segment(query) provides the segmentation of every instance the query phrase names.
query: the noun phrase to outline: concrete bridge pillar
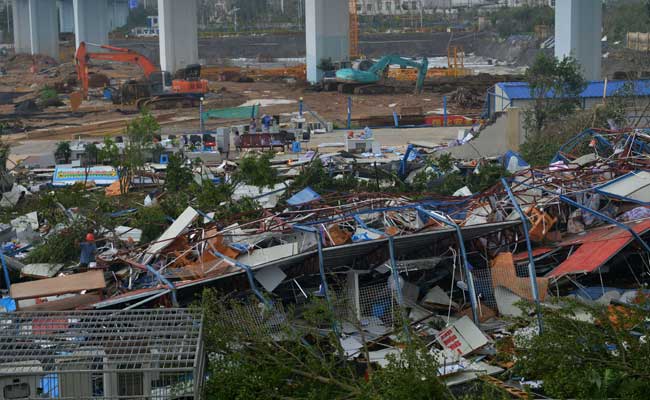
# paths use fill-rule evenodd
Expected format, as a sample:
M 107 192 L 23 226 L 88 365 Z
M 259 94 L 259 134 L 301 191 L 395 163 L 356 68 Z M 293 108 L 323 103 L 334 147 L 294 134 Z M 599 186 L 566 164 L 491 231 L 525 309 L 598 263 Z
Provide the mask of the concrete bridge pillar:
M 581 64 L 586 80 L 601 80 L 602 49 L 601 45 L 602 25 L 602 5 L 600 1 L 586 0 L 563 0 L 556 1 L 555 12 L 555 56 L 561 59 L 567 56 L 573 56 Z
M 189 65 L 198 63 L 198 29 L 197 0 L 186 0 L 182 1 L 172 0 L 158 0 L 159 26 L 160 60 L 161 70 L 169 72 L 173 74 L 179 69 L 183 68 Z
M 49 0 L 29 0 L 29 16 L 31 51 L 32 54 L 41 54 L 49 56 L 55 59 L 59 59 L 59 34 L 57 12 L 56 2 Z
M 12 5 L 13 26 L 14 36 L 14 47 L 16 53 L 31 53 L 30 28 L 29 0 L 13 0 Z
M 83 42 L 100 45 L 109 45 L 108 35 L 109 31 L 109 18 L 107 0 L 73 0 L 74 12 L 74 20 L 75 40 L 76 48 L 78 48 L 80 43 Z M 98 49 L 93 49 L 93 51 L 101 51 Z
M 43 54 L 58 60 L 59 54 L 58 26 L 56 2 L 49 0 L 13 0 L 13 7 L 14 35 L 14 44 L 16 53 Z
M 307 69 L 307 80 L 312 83 L 320 81 L 323 74 L 317 67 L 323 59 L 330 59 L 334 63 L 349 60 L 349 0 L 305 0 L 306 59 Z

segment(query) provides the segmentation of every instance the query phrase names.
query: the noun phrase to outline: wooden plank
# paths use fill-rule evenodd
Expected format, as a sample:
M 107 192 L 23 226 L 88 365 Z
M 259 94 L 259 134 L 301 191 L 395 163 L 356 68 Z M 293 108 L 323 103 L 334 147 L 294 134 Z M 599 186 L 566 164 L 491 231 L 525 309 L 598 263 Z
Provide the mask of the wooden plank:
M 74 310 L 74 309 L 101 301 L 102 297 L 98 294 L 83 294 L 58 300 L 41 303 L 26 307 L 20 307 L 18 311 L 59 311 Z
M 68 293 L 79 292 L 83 290 L 94 290 L 106 288 L 103 271 L 98 270 L 87 272 L 36 281 L 15 284 L 11 286 L 10 292 L 10 296 L 16 300 L 59 295 Z

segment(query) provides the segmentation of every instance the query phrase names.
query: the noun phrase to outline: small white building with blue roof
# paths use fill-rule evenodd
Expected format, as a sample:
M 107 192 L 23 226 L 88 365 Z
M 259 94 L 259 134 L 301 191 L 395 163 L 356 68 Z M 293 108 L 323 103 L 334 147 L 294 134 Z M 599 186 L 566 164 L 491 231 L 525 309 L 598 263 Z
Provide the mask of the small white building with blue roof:
M 650 79 L 630 81 L 626 80 L 594 81 L 590 81 L 585 89 L 579 96 L 579 101 L 581 109 L 589 109 L 603 103 L 604 99 L 617 96 L 632 96 L 644 98 L 643 105 L 647 104 L 650 94 Z M 487 101 L 488 113 L 490 117 L 497 113 L 502 112 L 514 107 L 522 109 L 531 108 L 534 104 L 535 98 L 527 82 L 499 82 L 492 89 L 488 91 Z M 553 98 L 552 92 L 546 95 Z

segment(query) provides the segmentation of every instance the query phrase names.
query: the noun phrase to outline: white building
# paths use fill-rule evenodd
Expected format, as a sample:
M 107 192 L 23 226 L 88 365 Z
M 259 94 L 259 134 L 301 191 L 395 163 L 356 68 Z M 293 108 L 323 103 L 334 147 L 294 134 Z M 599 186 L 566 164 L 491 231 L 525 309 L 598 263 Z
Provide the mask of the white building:
M 492 8 L 497 7 L 542 6 L 547 5 L 554 6 L 555 0 L 357 0 L 357 12 L 361 15 L 399 15 L 417 13 L 424 13 L 429 14 L 461 8 L 484 7 Z

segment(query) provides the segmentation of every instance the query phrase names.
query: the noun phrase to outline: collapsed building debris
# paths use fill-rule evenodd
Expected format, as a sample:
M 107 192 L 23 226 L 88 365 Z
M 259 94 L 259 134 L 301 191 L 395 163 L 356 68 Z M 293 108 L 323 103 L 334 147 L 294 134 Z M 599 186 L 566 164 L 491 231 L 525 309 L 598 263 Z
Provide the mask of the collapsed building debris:
M 124 225 L 115 230 L 112 247 L 98 255 L 97 265 L 85 272 L 71 270 L 59 264 L 31 264 L 18 266 L 22 279 L 38 279 L 11 285 L 9 295 L 19 311 L 41 311 L 125 309 L 189 305 L 198 293 L 208 286 L 247 303 L 251 298 L 268 308 L 299 304 L 312 297 L 324 297 L 342 319 L 359 321 L 360 326 L 342 324 L 341 344 L 349 357 L 357 357 L 362 344 L 382 339 L 399 327 L 400 314 L 407 316 L 414 330 L 433 336 L 444 361 L 440 374 L 450 386 L 477 378 L 467 371 L 479 369 L 493 375 L 503 369 L 476 355 L 490 352 L 495 339 L 508 324 L 508 318 L 523 316 L 519 303 L 539 304 L 573 295 L 589 301 L 628 301 L 647 278 L 646 241 L 642 238 L 650 229 L 646 211 L 648 178 L 644 170 L 648 136 L 642 131 L 611 132 L 590 131 L 599 141 L 588 156 L 565 150 L 547 168 L 530 168 L 516 155 L 508 154 L 518 162 L 510 178 L 478 194 L 416 200 L 405 195 L 360 193 L 319 193 L 310 187 L 296 188 L 288 181 L 271 187 L 235 186 L 232 202 L 253 198 L 260 208 L 259 216 L 247 222 L 217 221 L 211 211 L 187 207 L 156 240 L 141 243 L 142 232 Z M 12 220 L 11 228 L 39 232 L 41 220 L 35 212 Z M 371 361 L 381 365 L 387 354 L 399 350 L 389 342 L 386 350 L 370 352 Z M 326 162 L 340 174 L 346 174 L 345 158 L 329 155 Z M 223 164 L 212 171 L 225 182 L 236 166 Z M 316 156 L 294 163 L 290 168 L 304 169 Z M 398 158 L 387 164 L 397 168 L 404 162 Z M 439 327 L 435 330 L 421 321 L 431 321 Z M 160 195 L 150 194 L 150 202 Z M 504 165 L 515 165 L 504 158 Z M 604 287 L 611 280 L 615 286 Z

